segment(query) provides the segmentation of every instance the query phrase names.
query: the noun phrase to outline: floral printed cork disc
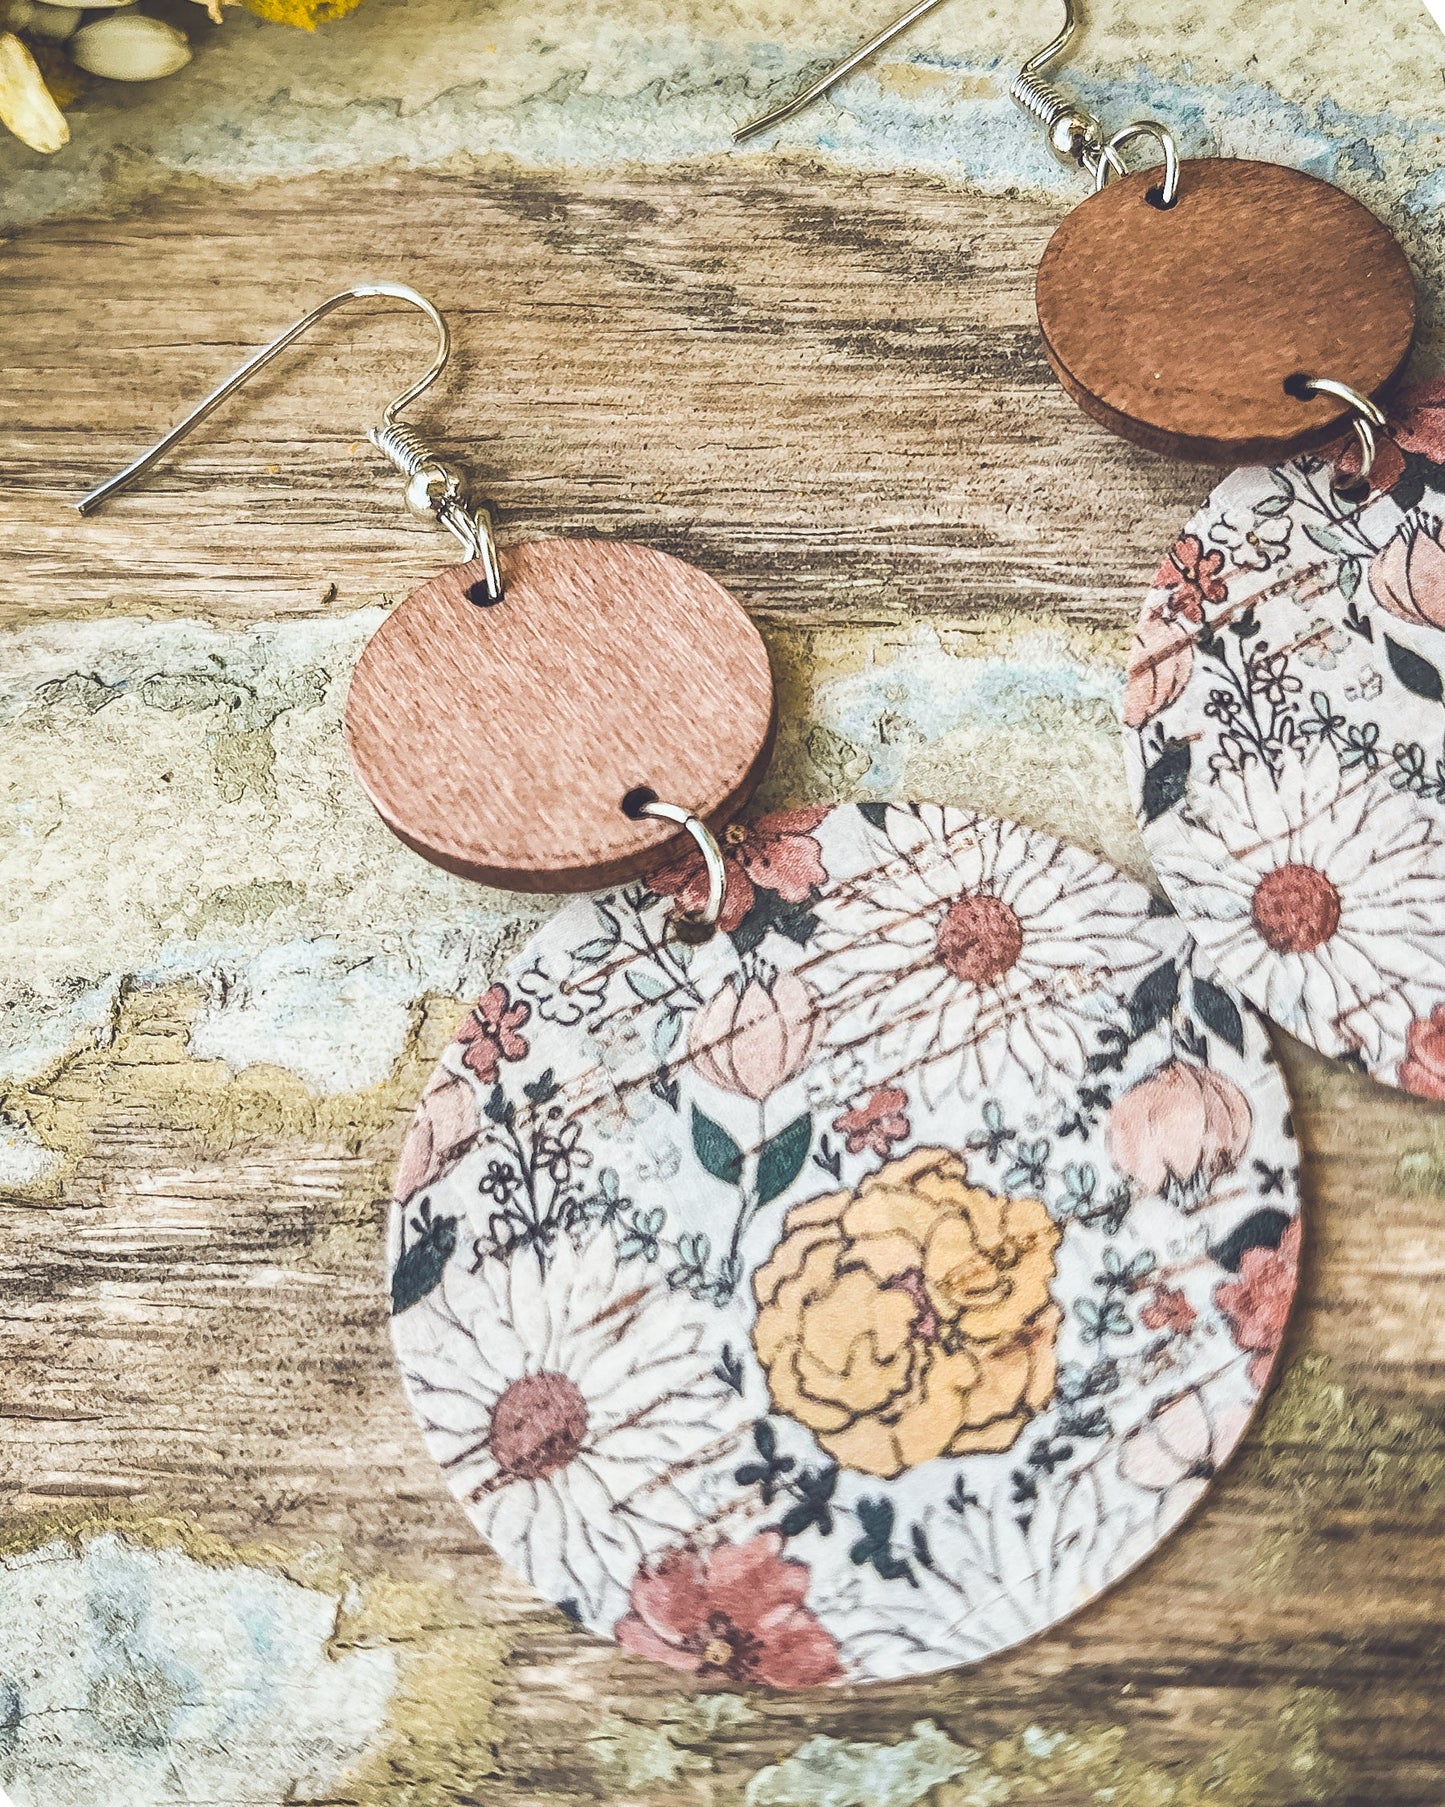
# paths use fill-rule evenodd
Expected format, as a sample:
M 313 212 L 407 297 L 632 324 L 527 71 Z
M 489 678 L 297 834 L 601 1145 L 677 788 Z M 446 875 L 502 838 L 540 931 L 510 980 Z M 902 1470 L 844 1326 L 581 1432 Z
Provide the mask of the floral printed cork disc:
M 1212 965 L 1277 1023 L 1317 1048 L 1420 1096 L 1445 1100 L 1445 395 L 1438 384 L 1408 395 L 1379 450 L 1370 501 L 1358 508 L 1334 493 L 1330 456 L 1232 473 L 1176 542 L 1147 597 L 1135 639 L 1125 700 L 1126 756 L 1145 839 L 1164 886 Z
M 794 1687 L 905 1675 L 978 1660 L 1062 1619 L 1141 1560 L 1199 1497 L 1240 1436 L 1272 1368 L 1294 1289 L 1301 1228 L 1287 1098 L 1258 1021 L 1199 967 L 1185 929 L 1132 880 L 1053 838 L 958 810 L 870 805 L 792 811 L 729 830 L 723 932 L 690 946 L 669 932 L 674 908 L 697 903 L 702 867 L 684 860 L 641 884 L 571 903 L 543 929 L 470 1014 L 424 1094 L 401 1161 L 391 1235 L 392 1319 L 403 1378 L 431 1450 L 478 1530 L 537 1590 L 638 1655 L 738 1685 Z

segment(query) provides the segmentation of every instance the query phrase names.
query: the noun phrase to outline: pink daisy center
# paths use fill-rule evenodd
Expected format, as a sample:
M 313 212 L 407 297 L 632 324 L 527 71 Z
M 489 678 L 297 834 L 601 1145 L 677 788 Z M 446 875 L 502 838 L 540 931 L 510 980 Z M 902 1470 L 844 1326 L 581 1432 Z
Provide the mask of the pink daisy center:
M 541 1480 L 567 1466 L 576 1457 L 589 1427 L 585 1397 L 571 1380 L 557 1373 L 544 1372 L 515 1381 L 502 1394 L 493 1411 L 489 1440 L 492 1453 L 502 1471 L 525 1480 Z
M 1300 864 L 1286 864 L 1263 876 L 1255 890 L 1251 912 L 1255 927 L 1268 946 L 1277 953 L 1303 954 L 1315 951 L 1332 938 L 1339 926 L 1341 915 L 1341 897 L 1332 880 L 1315 868 Z
M 940 925 L 937 938 L 937 954 L 946 968 L 960 981 L 977 986 L 996 982 L 1014 967 L 1022 951 L 1025 937 L 1017 913 L 1004 900 L 981 892 L 958 899 L 949 908 Z

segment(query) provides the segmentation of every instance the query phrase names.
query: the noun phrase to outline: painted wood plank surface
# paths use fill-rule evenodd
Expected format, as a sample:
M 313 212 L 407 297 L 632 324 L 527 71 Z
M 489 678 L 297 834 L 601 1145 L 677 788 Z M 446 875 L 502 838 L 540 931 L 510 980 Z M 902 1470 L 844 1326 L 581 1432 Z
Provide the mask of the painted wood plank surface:
M 814 1699 L 706 1694 L 601 1646 L 532 1600 L 470 1536 L 401 1402 L 387 1342 L 381 1267 L 383 1200 L 410 1105 L 472 982 L 526 917 L 496 898 L 455 978 L 385 995 L 397 1043 L 329 1085 L 223 1039 L 244 992 L 253 1025 L 279 994 L 255 964 L 284 942 L 300 961 L 349 957 L 307 875 L 230 864 L 318 787 L 316 869 L 333 831 L 373 901 L 414 872 L 350 793 L 334 753 L 347 624 L 443 566 L 449 543 L 411 522 L 360 431 L 426 354 L 410 319 L 339 315 L 135 494 L 83 525 L 67 506 L 301 307 L 364 273 L 420 284 L 452 315 L 459 363 L 419 417 L 496 502 L 504 540 L 550 531 L 621 534 L 693 559 L 730 586 L 766 630 L 789 714 L 774 795 L 865 794 L 891 772 L 911 790 L 1010 808 L 1137 865 L 1108 700 L 1141 589 L 1210 476 L 1119 444 L 1085 422 L 1051 382 L 1030 318 L 1031 271 L 1059 207 L 1046 199 L 984 197 L 923 179 L 723 162 L 611 174 L 435 173 L 170 190 L 140 211 L 34 225 L 5 247 L 7 407 L 0 429 L 0 596 L 7 628 L 5 803 L 20 839 L 2 882 L 14 934 L 44 915 L 37 1014 L 74 1007 L 77 1032 L 10 1060 L 0 1112 L 25 1160 L 0 1207 L 0 1537 L 11 1628 L 78 1615 L 92 1770 L 21 1701 L 0 1696 L 0 1775 L 22 1801 L 165 1800 L 821 1802 L 1435 1802 L 1445 1748 L 1436 1702 L 1445 1672 L 1445 1316 L 1445 1117 L 1288 1050 L 1309 1166 L 1305 1279 L 1285 1380 L 1246 1452 L 1185 1531 L 1133 1581 L 1056 1633 L 970 1673 Z M 289 1778 L 242 1770 L 242 1737 L 196 1730 L 213 1673 L 196 1628 L 212 1609 L 273 1649 L 268 1686 L 302 1675 L 303 1725 L 279 1690 L 263 1742 L 293 1764 Z M 278 622 L 319 672 L 312 750 L 304 685 L 270 705 L 238 649 Z M 458 884 L 414 875 L 439 920 L 483 907 Z M 242 951 L 186 964 L 202 913 Z M 958 717 L 941 728 L 929 709 L 967 667 Z M 153 825 L 106 834 L 129 795 Z M 98 920 L 119 948 L 111 970 L 86 938 Z M 1034 683 L 1042 643 L 1068 680 Z

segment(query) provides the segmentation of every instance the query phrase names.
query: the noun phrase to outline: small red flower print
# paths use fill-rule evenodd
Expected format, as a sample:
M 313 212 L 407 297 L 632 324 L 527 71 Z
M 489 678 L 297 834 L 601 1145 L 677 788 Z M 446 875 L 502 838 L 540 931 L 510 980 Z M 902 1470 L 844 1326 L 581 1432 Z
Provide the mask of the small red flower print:
M 1227 600 L 1227 586 L 1219 577 L 1225 563 L 1225 553 L 1215 547 L 1206 552 L 1198 535 L 1186 534 L 1178 539 L 1156 576 L 1155 587 L 1168 590 L 1170 606 L 1176 616 L 1182 615 L 1195 622 L 1203 621 L 1204 602 L 1220 604 Z
M 1297 1217 L 1287 1228 L 1277 1249 L 1252 1248 L 1242 1256 L 1236 1280 L 1219 1282 L 1214 1291 L 1214 1303 L 1230 1322 L 1236 1347 L 1254 1355 L 1248 1370 L 1250 1383 L 1257 1391 L 1263 1388 L 1282 1338 L 1295 1287 L 1301 1240 L 1301 1222 Z
M 843 1675 L 837 1644 L 805 1604 L 810 1575 L 806 1564 L 782 1557 L 782 1538 L 775 1532 L 764 1532 L 741 1544 L 722 1543 L 708 1550 L 685 1548 L 665 1554 L 653 1567 L 640 1568 L 631 1588 L 630 1610 L 613 1628 L 617 1641 L 632 1652 L 690 1673 L 726 1678 L 737 1684 L 790 1688 L 814 1686 L 839 1680 Z
M 906 1140 L 911 1132 L 910 1120 L 906 1113 L 907 1097 L 904 1091 L 895 1087 L 884 1087 L 874 1091 L 864 1103 L 840 1114 L 832 1124 L 834 1131 L 845 1136 L 848 1154 L 856 1155 L 866 1150 L 883 1157 L 889 1156 L 895 1143 Z
M 806 903 L 815 889 L 827 881 L 819 844 L 813 833 L 830 811 L 825 806 L 772 813 L 753 823 L 731 823 L 720 838 L 728 876 L 719 928 L 727 934 L 735 930 L 753 907 L 757 888 L 771 891 L 788 904 Z M 684 849 L 657 867 L 647 880 L 655 893 L 672 898 L 683 911 L 699 911 L 707 900 L 707 875 L 701 856 L 690 841 Z
M 1435 380 L 1412 389 L 1402 398 L 1405 405 L 1392 413 L 1387 431 L 1380 436 L 1376 457 L 1370 472 L 1370 487 L 1377 493 L 1390 493 L 1407 471 L 1407 455 L 1414 455 L 1436 465 L 1445 464 L 1445 380 Z M 1321 450 L 1320 457 L 1347 477 L 1357 475 L 1362 464 L 1359 446 L 1353 431 Z
M 526 1058 L 530 1045 L 518 1032 L 530 1019 L 531 1005 L 524 1001 L 512 1002 L 505 986 L 497 983 L 484 993 L 471 1013 L 458 1030 L 457 1041 L 464 1046 L 463 1062 L 483 1084 L 493 1084 L 497 1081 L 501 1060 L 514 1061 Z
M 1143 1324 L 1152 1331 L 1163 1331 L 1171 1335 L 1185 1335 L 1192 1329 L 1196 1321 L 1197 1313 L 1182 1290 L 1161 1285 L 1155 1288 L 1152 1298 L 1140 1313 Z
M 1391 419 L 1389 433 L 1402 452 L 1419 454 L 1435 464 L 1445 463 L 1445 380 L 1437 379 L 1409 390 L 1402 399 L 1405 404 Z
M 1398 1082 L 1403 1090 L 1416 1096 L 1445 1101 L 1445 1006 L 1437 1006 L 1428 1018 L 1419 1018 L 1409 1024 L 1406 1034 L 1406 1055 L 1399 1068 Z

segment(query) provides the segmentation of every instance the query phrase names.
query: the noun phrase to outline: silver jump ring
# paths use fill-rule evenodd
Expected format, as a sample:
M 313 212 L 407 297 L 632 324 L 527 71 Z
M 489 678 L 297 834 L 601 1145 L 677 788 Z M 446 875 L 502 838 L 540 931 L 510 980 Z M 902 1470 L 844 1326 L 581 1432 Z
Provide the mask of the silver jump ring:
M 635 812 L 637 816 L 663 820 L 684 828 L 692 838 L 703 858 L 708 880 L 708 899 L 700 911 L 677 911 L 678 920 L 698 928 L 715 929 L 722 913 L 727 887 L 727 869 L 720 845 L 707 824 L 690 811 L 677 805 L 653 799 L 639 805 Z
M 1374 401 L 1349 385 L 1329 377 L 1309 377 L 1301 380 L 1298 389 L 1313 394 L 1326 394 L 1345 402 L 1352 410 L 1352 425 L 1360 451 L 1361 464 L 1358 476 L 1349 482 L 1368 486 L 1378 453 L 1378 433 L 1385 430 L 1388 424 L 1387 416 Z
M 1141 120 L 1132 122 L 1113 134 L 1102 149 L 1095 172 L 1095 191 L 1100 191 L 1106 186 L 1112 174 L 1122 173 L 1123 167 L 1119 153 L 1128 145 L 1141 138 L 1152 138 L 1162 149 L 1164 161 L 1164 173 L 1159 189 L 1159 206 L 1166 208 L 1172 207 L 1179 197 L 1181 166 L 1177 143 L 1168 128 L 1155 121 Z

